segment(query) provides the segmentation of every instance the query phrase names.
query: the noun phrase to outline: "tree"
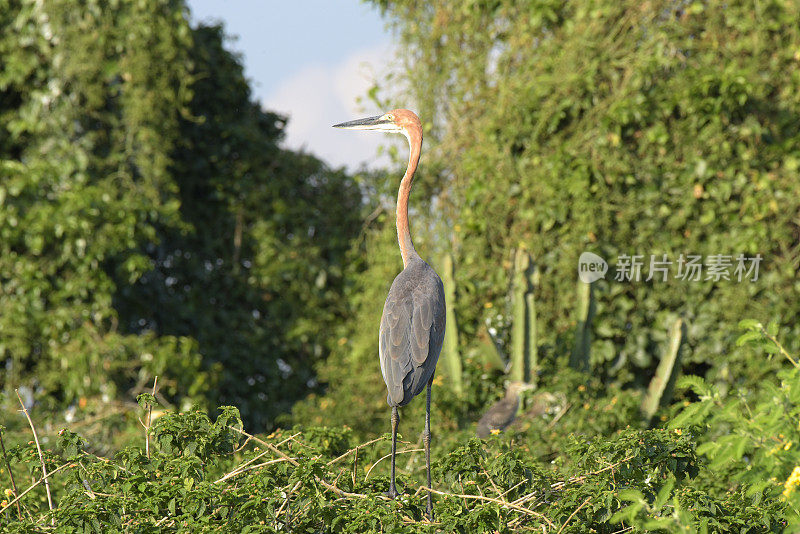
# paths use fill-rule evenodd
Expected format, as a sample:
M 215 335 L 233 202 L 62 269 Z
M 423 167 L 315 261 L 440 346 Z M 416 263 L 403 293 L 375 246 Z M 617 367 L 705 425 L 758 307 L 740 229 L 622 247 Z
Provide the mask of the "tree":
M 331 170 L 311 155 L 279 149 L 285 120 L 253 103 L 238 59 L 222 48 L 223 32 L 217 27 L 189 28 L 184 3 L 162 0 L 154 2 L 121 1 L 107 7 L 89 1 L 79 8 L 70 2 L 1 2 L 0 45 L 4 59 L 0 72 L 0 326 L 0 358 L 5 364 L 4 389 L 27 384 L 69 404 L 80 397 L 103 395 L 107 399 L 140 391 L 158 374 L 166 397 L 179 403 L 238 402 L 249 423 L 264 427 L 314 385 L 310 362 L 322 358 L 335 339 L 334 324 L 345 310 L 339 297 L 344 281 L 342 263 L 360 206 L 360 195 L 344 171 Z
M 237 405 L 248 422 L 262 428 L 271 425 L 275 415 L 286 412 L 316 384 L 312 364 L 325 356 L 336 338 L 335 330 L 348 308 L 340 296 L 344 282 L 344 255 L 358 226 L 360 195 L 354 183 L 343 171 L 331 170 L 312 155 L 279 149 L 285 119 L 262 109 L 253 101 L 239 61 L 224 49 L 222 27 L 202 27 L 195 29 L 191 71 L 193 98 L 180 126 L 180 144 L 172 161 L 181 200 L 181 218 L 189 228 L 162 227 L 158 246 L 148 242 L 144 248 L 156 267 L 120 294 L 119 306 L 129 331 L 191 336 L 197 339 L 206 363 L 219 378 L 218 403 Z

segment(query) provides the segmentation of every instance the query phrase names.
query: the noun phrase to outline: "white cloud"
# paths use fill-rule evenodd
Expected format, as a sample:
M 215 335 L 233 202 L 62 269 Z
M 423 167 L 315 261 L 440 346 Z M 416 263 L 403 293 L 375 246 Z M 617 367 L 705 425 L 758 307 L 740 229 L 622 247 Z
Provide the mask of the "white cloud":
M 357 103 L 358 97 L 363 97 L 394 55 L 388 46 L 358 51 L 338 64 L 307 67 L 288 78 L 271 94 L 261 102 L 266 109 L 283 113 L 289 116 L 285 146 L 294 149 L 303 149 L 319 157 L 335 167 L 344 165 L 353 170 L 365 163 L 370 166 L 389 164 L 386 156 L 377 157 L 377 148 L 390 142 L 386 136 L 373 132 L 343 131 L 331 128 L 333 124 L 357 118 L 382 113 L 370 102 L 364 101 L 362 106 Z

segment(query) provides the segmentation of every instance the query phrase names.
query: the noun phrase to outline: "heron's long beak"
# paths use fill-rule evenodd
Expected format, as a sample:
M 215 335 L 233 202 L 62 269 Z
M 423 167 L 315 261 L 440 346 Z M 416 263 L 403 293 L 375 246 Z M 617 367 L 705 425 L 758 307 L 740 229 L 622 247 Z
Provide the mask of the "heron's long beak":
M 369 117 L 333 125 L 333 128 L 365 130 L 389 130 L 393 126 L 392 122 L 382 116 L 372 116 L 374 117 Z

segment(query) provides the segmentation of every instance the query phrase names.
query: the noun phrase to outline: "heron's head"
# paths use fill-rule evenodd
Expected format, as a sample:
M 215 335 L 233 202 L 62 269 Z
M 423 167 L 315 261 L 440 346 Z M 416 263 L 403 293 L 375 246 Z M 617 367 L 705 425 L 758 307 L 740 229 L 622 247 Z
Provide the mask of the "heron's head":
M 422 131 L 420 121 L 416 114 L 409 110 L 405 109 L 396 109 L 381 115 L 355 120 L 334 125 L 334 128 L 362 130 L 373 130 L 391 133 L 402 133 L 408 137 L 415 134 L 421 135 Z

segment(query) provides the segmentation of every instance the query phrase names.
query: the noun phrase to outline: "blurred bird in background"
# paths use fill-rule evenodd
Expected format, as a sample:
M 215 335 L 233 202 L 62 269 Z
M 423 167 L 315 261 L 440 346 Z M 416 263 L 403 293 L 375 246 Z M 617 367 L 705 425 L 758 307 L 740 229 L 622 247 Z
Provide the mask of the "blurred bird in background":
M 486 438 L 494 432 L 498 433 L 504 430 L 513 423 L 516 418 L 520 405 L 520 393 L 524 391 L 534 389 L 534 385 L 517 381 L 508 383 L 505 397 L 494 404 L 489 409 L 481 418 L 478 423 L 476 433 L 479 438 Z

